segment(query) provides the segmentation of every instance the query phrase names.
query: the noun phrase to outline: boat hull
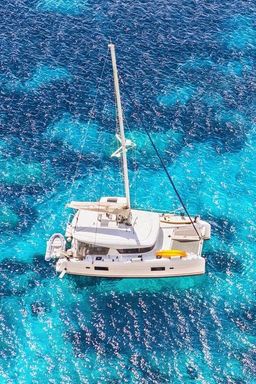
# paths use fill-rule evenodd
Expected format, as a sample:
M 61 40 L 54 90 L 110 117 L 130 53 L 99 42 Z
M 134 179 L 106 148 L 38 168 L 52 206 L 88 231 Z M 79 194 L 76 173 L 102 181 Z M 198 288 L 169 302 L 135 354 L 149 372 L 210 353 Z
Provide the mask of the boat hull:
M 56 265 L 56 272 L 85 276 L 88 276 L 110 278 L 151 278 L 164 277 L 187 276 L 205 274 L 205 259 L 202 257 L 197 257 L 195 258 L 177 258 L 177 260 L 170 259 L 172 260 L 165 259 L 157 260 L 118 262 L 102 262 L 94 263 L 77 260 L 78 261 L 73 260 L 71 261 L 63 259 L 59 260 Z

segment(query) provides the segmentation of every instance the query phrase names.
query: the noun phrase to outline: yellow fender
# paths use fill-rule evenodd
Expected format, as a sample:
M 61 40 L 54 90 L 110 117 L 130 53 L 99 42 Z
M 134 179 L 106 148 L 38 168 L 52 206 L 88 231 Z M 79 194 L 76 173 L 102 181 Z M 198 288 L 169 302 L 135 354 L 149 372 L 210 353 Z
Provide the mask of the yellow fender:
M 156 252 L 156 257 L 158 258 L 162 257 L 164 258 L 181 257 L 186 257 L 187 255 L 187 254 L 184 250 L 180 250 L 174 249 L 176 250 L 172 249 L 174 250 L 160 250 Z

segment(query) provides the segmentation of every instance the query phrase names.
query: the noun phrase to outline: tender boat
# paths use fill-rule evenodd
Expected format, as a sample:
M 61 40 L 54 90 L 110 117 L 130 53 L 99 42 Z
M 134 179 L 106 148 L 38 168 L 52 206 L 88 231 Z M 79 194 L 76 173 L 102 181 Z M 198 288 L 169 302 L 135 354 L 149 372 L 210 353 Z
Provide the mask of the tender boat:
M 61 255 L 64 254 L 65 254 L 66 246 L 66 242 L 65 238 L 62 234 L 58 233 L 54 233 L 50 238 L 47 243 L 45 258 L 46 261 L 48 261 L 52 259 L 57 259 L 63 256 Z
M 133 278 L 160 277 L 196 275 L 205 273 L 205 260 L 202 256 L 203 241 L 210 238 L 211 232 L 210 224 L 203 220 L 198 216 L 191 217 L 188 213 L 167 170 L 162 162 L 168 177 L 183 206 L 185 214 L 167 213 L 133 209 L 131 205 L 127 161 L 127 150 L 136 146 L 132 141 L 125 138 L 122 106 L 120 96 L 118 75 L 116 61 L 115 48 L 113 44 L 109 44 L 113 70 L 119 132 L 116 136 L 121 145 L 119 149 L 113 153 L 112 157 L 122 157 L 122 161 L 125 197 L 103 197 L 97 202 L 72 201 L 67 206 L 75 211 L 72 221 L 67 224 L 65 238 L 59 234 L 53 235 L 49 240 L 46 253 L 46 260 L 57 258 L 56 269 L 62 278 L 65 273 L 78 275 L 104 277 Z

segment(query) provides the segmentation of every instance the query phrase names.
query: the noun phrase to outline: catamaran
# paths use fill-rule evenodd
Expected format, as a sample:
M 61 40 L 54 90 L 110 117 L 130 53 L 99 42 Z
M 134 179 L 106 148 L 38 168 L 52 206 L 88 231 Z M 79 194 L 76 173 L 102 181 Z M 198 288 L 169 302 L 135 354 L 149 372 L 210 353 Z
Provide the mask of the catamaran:
M 209 239 L 211 234 L 211 225 L 197 216 L 191 217 L 187 211 L 175 186 L 160 156 L 160 160 L 180 200 L 185 211 L 183 214 L 157 212 L 153 211 L 133 209 L 131 203 L 127 159 L 127 150 L 135 145 L 132 141 L 125 138 L 123 112 L 121 102 L 115 50 L 114 44 L 109 44 L 112 63 L 119 132 L 115 135 L 122 146 L 111 155 L 115 157 L 121 157 L 125 197 L 102 197 L 96 202 L 72 201 L 67 205 L 75 211 L 72 221 L 67 224 L 65 236 L 59 233 L 53 234 L 47 243 L 45 259 L 48 261 L 52 259 L 56 261 L 56 271 L 60 273 L 61 279 L 65 274 L 117 278 L 140 278 L 197 275 L 205 273 L 205 259 L 202 254 L 204 240 Z M 148 135 L 158 155 L 157 149 Z

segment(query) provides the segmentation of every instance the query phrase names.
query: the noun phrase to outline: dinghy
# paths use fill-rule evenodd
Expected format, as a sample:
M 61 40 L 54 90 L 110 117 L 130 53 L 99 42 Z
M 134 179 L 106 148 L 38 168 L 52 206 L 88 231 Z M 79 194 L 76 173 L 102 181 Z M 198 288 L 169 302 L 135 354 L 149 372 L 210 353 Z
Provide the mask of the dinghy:
M 62 234 L 58 233 L 54 233 L 50 238 L 47 243 L 47 246 L 45 256 L 45 260 L 48 261 L 52 259 L 57 259 L 64 255 L 66 248 L 66 242 L 65 238 Z

